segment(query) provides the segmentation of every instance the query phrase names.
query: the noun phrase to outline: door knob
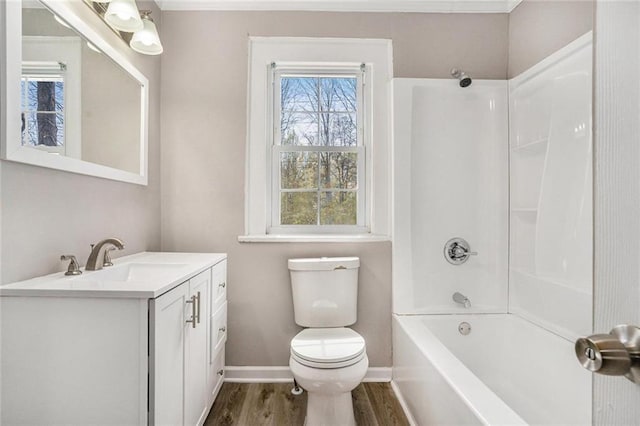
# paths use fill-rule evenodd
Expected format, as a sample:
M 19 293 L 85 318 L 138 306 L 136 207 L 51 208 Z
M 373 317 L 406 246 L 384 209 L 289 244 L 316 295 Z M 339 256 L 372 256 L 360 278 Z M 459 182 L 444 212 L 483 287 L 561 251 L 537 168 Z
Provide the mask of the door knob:
M 597 334 L 578 339 L 575 344 L 575 353 L 581 365 L 588 370 L 599 374 L 615 376 L 624 376 L 635 383 L 640 385 L 640 327 L 628 325 L 618 325 L 612 329 L 609 334 Z

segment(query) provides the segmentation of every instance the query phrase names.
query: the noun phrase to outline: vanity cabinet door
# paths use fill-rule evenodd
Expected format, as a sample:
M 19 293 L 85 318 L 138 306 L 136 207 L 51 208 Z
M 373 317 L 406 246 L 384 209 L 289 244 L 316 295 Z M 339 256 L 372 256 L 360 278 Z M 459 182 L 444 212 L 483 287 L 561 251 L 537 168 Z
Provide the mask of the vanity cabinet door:
M 191 317 L 192 308 L 189 303 L 189 286 L 185 283 L 155 299 L 150 299 L 150 320 L 149 327 L 150 347 L 149 366 L 150 372 L 149 381 L 150 425 L 182 425 L 185 418 L 185 412 L 183 404 L 185 393 L 185 344 L 190 325 L 185 321 Z
M 185 425 L 202 425 L 208 412 L 207 374 L 209 361 L 209 331 L 211 275 L 211 268 L 192 278 L 189 282 L 190 297 L 195 297 L 196 322 L 194 327 L 190 324 L 187 330 L 185 378 Z
M 208 388 L 210 366 L 211 336 L 211 312 L 212 270 L 208 269 L 168 292 L 150 302 L 150 425 L 172 425 L 198 426 L 203 424 L 212 402 Z

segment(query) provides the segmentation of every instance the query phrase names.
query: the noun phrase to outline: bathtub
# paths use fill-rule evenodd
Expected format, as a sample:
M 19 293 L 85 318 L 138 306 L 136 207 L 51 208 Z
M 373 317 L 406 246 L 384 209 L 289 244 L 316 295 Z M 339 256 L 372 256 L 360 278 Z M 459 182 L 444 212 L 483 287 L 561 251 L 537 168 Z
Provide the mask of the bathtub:
M 393 377 L 394 387 L 416 425 L 524 425 L 528 424 L 547 425 L 591 425 L 591 376 L 581 368 L 575 358 L 572 342 L 557 336 L 515 315 L 507 314 L 478 314 L 474 315 L 425 315 L 407 316 L 393 315 Z M 471 325 L 471 332 L 465 336 L 457 329 L 463 321 Z

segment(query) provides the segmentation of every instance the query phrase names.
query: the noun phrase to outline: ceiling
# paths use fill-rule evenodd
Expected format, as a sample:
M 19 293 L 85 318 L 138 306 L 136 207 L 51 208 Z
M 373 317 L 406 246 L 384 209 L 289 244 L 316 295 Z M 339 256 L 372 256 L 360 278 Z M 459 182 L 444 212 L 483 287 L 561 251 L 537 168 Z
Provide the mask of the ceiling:
M 372 12 L 407 12 L 430 13 L 509 13 L 523 0 L 285 0 L 155 0 L 163 11 L 196 10 L 240 10 L 245 11 L 256 10 L 260 11 L 271 10 L 304 11 Z

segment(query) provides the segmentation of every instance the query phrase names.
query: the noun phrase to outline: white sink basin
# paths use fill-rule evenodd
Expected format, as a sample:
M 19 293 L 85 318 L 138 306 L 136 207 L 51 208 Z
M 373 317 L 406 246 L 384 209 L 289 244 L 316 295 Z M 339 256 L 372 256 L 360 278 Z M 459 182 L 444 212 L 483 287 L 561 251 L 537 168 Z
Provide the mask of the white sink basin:
M 158 264 L 152 263 L 130 263 L 119 266 L 108 267 L 98 271 L 84 271 L 83 275 L 77 278 L 76 281 L 99 281 L 122 282 L 129 282 L 133 281 L 140 282 L 144 282 L 161 280 L 175 274 L 189 264 L 167 263 Z
M 98 271 L 84 271 L 80 276 L 65 276 L 64 271 L 0 286 L 0 296 L 92 297 L 127 298 L 147 299 L 156 298 L 207 269 L 226 258 L 226 254 L 216 253 L 182 253 L 160 252 L 143 252 L 115 259 L 115 265 Z

